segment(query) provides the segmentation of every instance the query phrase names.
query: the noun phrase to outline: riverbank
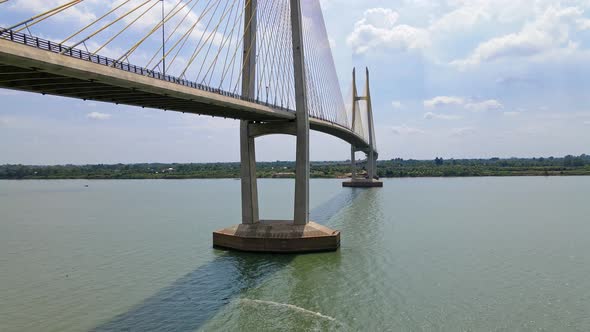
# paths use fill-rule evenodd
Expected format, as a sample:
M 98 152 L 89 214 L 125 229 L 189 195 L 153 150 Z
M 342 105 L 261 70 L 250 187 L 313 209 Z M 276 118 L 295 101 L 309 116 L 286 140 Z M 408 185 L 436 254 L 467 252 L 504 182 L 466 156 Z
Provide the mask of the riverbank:
M 377 174 L 383 178 L 448 177 L 513 176 L 571 176 L 590 175 L 590 155 L 568 156 L 561 158 L 518 158 L 502 159 L 498 158 L 484 159 L 458 159 L 444 160 L 440 157 L 433 160 L 411 160 L 397 159 L 377 161 Z M 98 165 L 0 165 L 0 179 L 207 179 L 240 178 L 240 163 L 192 163 L 188 164 L 172 163 L 155 163 Z M 312 162 L 310 174 L 312 178 L 350 178 L 350 161 L 326 161 L 324 162 Z M 259 178 L 293 178 L 295 174 L 295 163 L 290 161 L 257 162 L 257 174 Z M 358 166 L 362 175 L 364 163 L 359 161 Z

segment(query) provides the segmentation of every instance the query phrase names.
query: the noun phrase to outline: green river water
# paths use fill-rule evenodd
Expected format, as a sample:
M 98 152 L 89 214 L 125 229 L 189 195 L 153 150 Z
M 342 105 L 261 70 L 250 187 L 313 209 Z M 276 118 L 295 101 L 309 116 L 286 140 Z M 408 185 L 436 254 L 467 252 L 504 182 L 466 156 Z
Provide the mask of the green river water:
M 211 249 L 211 232 L 240 221 L 240 182 L 235 180 L 131 181 L 0 181 L 0 331 L 421 331 L 590 331 L 590 177 L 518 177 L 506 178 L 397 179 L 385 181 L 384 189 L 343 189 L 338 180 L 311 180 L 312 220 L 342 231 L 342 247 L 338 252 L 301 255 L 263 255 L 229 252 Z M 293 180 L 259 180 L 261 216 L 268 219 L 283 219 L 292 217 Z

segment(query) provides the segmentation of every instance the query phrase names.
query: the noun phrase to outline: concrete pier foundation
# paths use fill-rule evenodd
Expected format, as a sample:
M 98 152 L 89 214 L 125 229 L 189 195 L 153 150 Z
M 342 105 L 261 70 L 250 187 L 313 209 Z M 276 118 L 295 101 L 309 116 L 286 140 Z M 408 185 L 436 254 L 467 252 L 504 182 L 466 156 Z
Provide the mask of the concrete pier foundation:
M 368 188 L 383 187 L 383 182 L 378 180 L 372 179 L 374 180 L 364 179 L 351 179 L 350 181 L 346 181 L 342 183 L 342 186 L 345 187 Z
M 260 221 L 259 223 L 253 224 L 242 224 L 233 226 L 219 230 L 213 233 L 213 246 L 217 248 L 228 249 L 250 252 L 287 253 L 303 253 L 327 251 L 334 251 L 338 249 L 340 245 L 340 232 L 318 224 L 311 221 L 305 224 L 296 224 L 291 221 Z

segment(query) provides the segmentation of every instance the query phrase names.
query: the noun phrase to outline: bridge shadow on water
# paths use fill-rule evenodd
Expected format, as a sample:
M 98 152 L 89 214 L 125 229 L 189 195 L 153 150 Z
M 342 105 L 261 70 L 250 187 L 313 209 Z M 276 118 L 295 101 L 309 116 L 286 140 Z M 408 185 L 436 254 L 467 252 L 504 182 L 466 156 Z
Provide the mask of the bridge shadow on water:
M 291 255 L 253 254 L 228 251 L 219 251 L 219 255 L 212 261 L 183 276 L 168 287 L 164 288 L 126 312 L 116 316 L 111 320 L 91 330 L 94 331 L 186 331 L 198 329 L 244 290 L 256 287 L 265 281 L 275 273 L 288 265 L 297 256 Z M 350 205 L 362 191 L 356 190 L 347 190 L 311 211 L 311 219 L 320 224 L 325 224 L 342 209 Z

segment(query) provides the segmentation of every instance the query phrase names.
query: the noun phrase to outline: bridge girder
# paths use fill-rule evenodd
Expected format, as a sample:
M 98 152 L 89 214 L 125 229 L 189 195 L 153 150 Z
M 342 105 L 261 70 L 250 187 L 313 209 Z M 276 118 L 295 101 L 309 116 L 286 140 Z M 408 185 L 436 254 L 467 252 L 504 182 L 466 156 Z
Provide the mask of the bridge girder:
M 0 88 L 4 88 L 85 100 L 151 108 L 188 113 L 268 123 L 295 120 L 295 113 L 274 109 L 270 107 L 176 84 L 128 72 L 83 60 L 77 59 L 5 40 L 0 38 Z M 368 151 L 368 143 L 362 137 L 341 125 L 316 118 L 310 118 L 310 129 L 337 137 L 356 146 L 358 150 Z M 290 133 L 275 131 L 278 134 Z

